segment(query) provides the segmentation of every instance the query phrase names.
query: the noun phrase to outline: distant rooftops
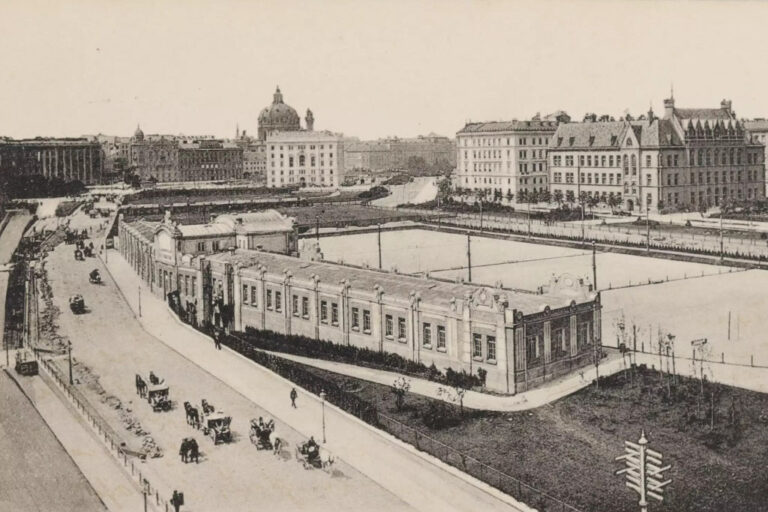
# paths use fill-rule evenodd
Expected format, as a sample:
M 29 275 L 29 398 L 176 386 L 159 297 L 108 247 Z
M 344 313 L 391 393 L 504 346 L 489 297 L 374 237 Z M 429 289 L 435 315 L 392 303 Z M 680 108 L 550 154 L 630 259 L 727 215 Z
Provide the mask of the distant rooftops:
M 340 141 L 342 140 L 344 134 L 327 131 L 303 131 L 286 131 L 272 132 L 267 135 L 267 142 L 273 142 L 303 140 L 317 140 Z
M 511 121 L 473 122 L 467 123 L 462 129 L 457 132 L 457 135 L 471 133 L 515 132 L 538 131 L 543 131 L 554 132 L 559 124 L 555 121 L 530 120 L 524 121 L 513 120 Z

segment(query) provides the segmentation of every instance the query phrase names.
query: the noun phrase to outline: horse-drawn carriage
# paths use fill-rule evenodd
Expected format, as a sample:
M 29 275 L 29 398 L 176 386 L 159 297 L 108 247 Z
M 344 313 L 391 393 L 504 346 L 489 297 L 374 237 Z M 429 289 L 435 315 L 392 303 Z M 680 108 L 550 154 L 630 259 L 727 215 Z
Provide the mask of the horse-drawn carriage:
M 136 382 L 137 394 L 142 398 L 146 398 L 148 403 L 152 406 L 154 412 L 167 411 L 171 410 L 172 406 L 172 402 L 169 397 L 169 387 L 163 379 L 156 377 L 154 373 L 150 372 L 148 381 L 144 380 L 141 375 L 136 374 Z
M 265 423 L 261 417 L 257 420 L 251 418 L 250 425 L 250 432 L 249 436 L 252 443 L 256 446 L 257 450 L 268 449 L 276 453 L 280 451 L 283 441 L 275 434 L 275 421 L 271 419 Z
M 77 294 L 70 297 L 69 302 L 70 308 L 74 314 L 80 314 L 85 313 L 85 305 L 84 300 L 82 296 Z
M 89 277 L 89 282 L 93 284 L 101 284 L 102 280 L 98 269 L 94 269 L 90 272 Z
M 166 383 L 162 383 L 155 385 L 149 385 L 147 389 L 147 401 L 152 407 L 154 412 L 169 411 L 172 407 L 172 403 L 169 397 L 169 387 Z
M 296 458 L 301 462 L 305 469 L 313 469 L 311 468 L 322 469 L 327 468 L 333 464 L 334 460 L 330 453 L 326 450 L 322 448 L 312 438 L 306 442 L 296 446 Z
M 232 439 L 230 427 L 232 417 L 224 415 L 221 411 L 217 412 L 212 412 L 209 414 L 205 414 L 202 422 L 204 435 L 210 435 L 210 436 L 216 446 L 220 441 L 227 443 Z
M 94 257 L 93 246 L 92 244 L 83 248 L 83 255 L 86 257 Z

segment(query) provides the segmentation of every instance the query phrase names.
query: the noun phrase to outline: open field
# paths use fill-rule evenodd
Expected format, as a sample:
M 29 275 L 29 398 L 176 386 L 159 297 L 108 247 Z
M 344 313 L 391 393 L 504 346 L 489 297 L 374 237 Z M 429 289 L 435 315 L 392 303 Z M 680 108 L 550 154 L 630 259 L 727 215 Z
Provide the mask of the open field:
M 0 394 L 4 413 L 0 415 L 0 452 L 4 461 L 0 466 L 0 510 L 23 512 L 51 510 L 70 512 L 106 511 L 105 507 L 91 486 L 32 405 L 13 381 L 4 372 L 0 372 Z
M 679 357 L 691 357 L 690 340 L 708 338 L 709 359 L 734 363 L 768 365 L 768 344 L 763 336 L 768 330 L 768 321 L 764 314 L 765 305 L 764 290 L 768 289 L 768 273 L 760 270 L 738 271 L 727 267 L 611 253 L 597 253 L 597 287 L 602 290 L 603 316 L 603 344 L 616 346 L 617 322 L 623 315 L 629 334 L 634 323 L 638 328 L 638 349 L 655 350 L 658 329 L 675 334 L 678 341 L 674 349 Z M 505 287 L 533 290 L 547 283 L 551 275 L 567 273 L 590 280 L 592 275 L 592 256 L 590 251 L 478 237 L 472 237 L 472 282 L 491 285 L 500 280 Z M 448 278 L 467 275 L 466 266 L 466 236 L 415 229 L 417 230 L 382 232 L 382 257 L 385 270 L 396 266 L 400 272 L 430 272 L 432 276 Z M 324 256 L 329 260 L 377 267 L 377 235 L 373 233 L 320 238 Z M 649 281 L 671 281 L 648 286 L 634 286 Z M 728 333 L 728 316 L 731 312 L 730 341 Z M 616 289 L 631 283 L 633 287 Z M 517 263 L 494 264 L 505 261 Z
M 584 250 L 473 236 L 471 240 L 472 282 L 492 285 L 499 279 L 505 287 L 533 290 L 548 283 L 551 276 L 567 273 L 577 277 L 592 279 L 592 253 L 588 248 Z M 415 229 L 381 233 L 383 269 L 395 267 L 402 273 L 430 272 L 433 276 L 446 278 L 467 277 L 467 236 L 426 230 Z M 606 289 L 653 281 L 714 274 L 724 271 L 724 267 L 620 254 L 598 252 L 597 261 L 598 289 Z M 377 233 L 322 238 L 321 245 L 326 260 L 378 267 Z

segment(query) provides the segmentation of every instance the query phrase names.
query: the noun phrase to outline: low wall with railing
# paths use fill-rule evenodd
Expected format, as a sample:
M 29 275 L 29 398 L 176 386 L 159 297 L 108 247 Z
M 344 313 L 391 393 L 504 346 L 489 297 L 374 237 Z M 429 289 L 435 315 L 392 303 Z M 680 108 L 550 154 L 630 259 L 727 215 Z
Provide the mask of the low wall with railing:
M 57 389 L 71 403 L 116 460 L 123 469 L 135 482 L 146 495 L 146 504 L 157 512 L 168 512 L 174 509 L 172 504 L 161 496 L 160 490 L 148 479 L 146 474 L 135 462 L 135 458 L 128 456 L 124 450 L 125 444 L 120 437 L 108 424 L 75 386 L 68 383 L 66 378 L 62 376 L 58 367 L 41 353 L 35 352 L 35 356 L 41 369 L 40 375 L 53 389 Z

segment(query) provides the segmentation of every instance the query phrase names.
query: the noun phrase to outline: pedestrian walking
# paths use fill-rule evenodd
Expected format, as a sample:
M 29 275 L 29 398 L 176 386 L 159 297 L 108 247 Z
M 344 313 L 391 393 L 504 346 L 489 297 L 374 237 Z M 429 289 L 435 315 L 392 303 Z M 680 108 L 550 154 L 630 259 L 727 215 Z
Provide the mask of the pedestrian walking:
M 295 388 L 292 388 L 291 392 L 290 393 L 291 404 L 293 408 L 297 408 L 296 404 L 297 392 Z
M 214 333 L 214 338 L 215 348 L 219 350 L 221 350 L 221 346 L 220 335 L 218 331 Z

